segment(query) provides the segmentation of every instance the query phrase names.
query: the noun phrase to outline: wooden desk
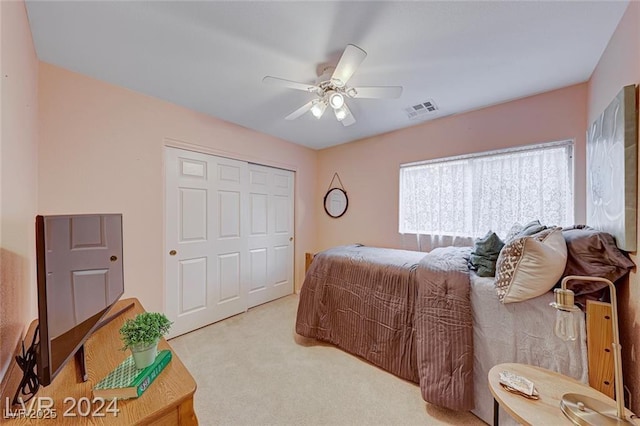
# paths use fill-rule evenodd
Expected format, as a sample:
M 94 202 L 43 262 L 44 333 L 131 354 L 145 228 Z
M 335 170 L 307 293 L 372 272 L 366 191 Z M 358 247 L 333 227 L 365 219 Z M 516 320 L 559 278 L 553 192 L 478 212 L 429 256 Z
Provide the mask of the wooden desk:
M 511 363 L 495 365 L 488 373 L 489 384 L 490 390 L 496 402 L 515 419 L 519 422 L 526 425 L 574 425 L 571 421 L 565 416 L 560 407 L 562 396 L 567 393 L 579 393 L 602 401 L 611 406 L 614 417 L 616 410 L 615 401 L 602 393 L 572 378 L 538 367 L 523 364 Z M 531 400 L 507 391 L 499 384 L 499 375 L 500 371 L 509 371 L 525 377 L 534 382 L 536 388 L 540 396 L 539 400 Z M 497 403 L 494 407 L 494 424 L 497 420 Z M 627 410 L 627 419 L 634 414 Z M 640 425 L 639 421 L 635 420 L 636 424 Z
M 143 394 L 138 399 L 122 400 L 117 401 L 117 408 L 121 411 L 115 416 L 104 409 L 98 412 L 106 415 L 103 417 L 81 416 L 78 407 L 70 411 L 75 417 L 64 416 L 64 412 L 73 405 L 70 401 L 65 402 L 65 398 L 71 398 L 76 402 L 83 398 L 92 399 L 92 387 L 131 354 L 120 350 L 122 344 L 119 334 L 119 329 L 126 319 L 144 311 L 138 299 L 125 299 L 118 302 L 112 310 L 115 311 L 133 302 L 133 307 L 93 334 L 85 344 L 86 365 L 88 377 L 88 382 L 81 382 L 75 359 L 71 359 L 49 386 L 41 388 L 33 399 L 45 397 L 52 397 L 57 417 L 53 419 L 5 419 L 0 414 L 0 422 L 14 425 L 33 424 L 59 424 L 140 425 L 197 425 L 198 421 L 193 408 L 193 398 L 196 388 L 196 382 L 173 350 L 173 356 L 171 361 Z M 163 338 L 159 344 L 159 349 L 172 349 Z M 20 370 L 16 367 L 11 374 L 20 376 Z M 3 397 L 2 410 L 7 408 Z M 100 408 L 94 404 L 90 407 L 95 410 Z M 7 390 L 15 392 L 15 385 Z M 34 329 L 35 323 L 29 328 Z

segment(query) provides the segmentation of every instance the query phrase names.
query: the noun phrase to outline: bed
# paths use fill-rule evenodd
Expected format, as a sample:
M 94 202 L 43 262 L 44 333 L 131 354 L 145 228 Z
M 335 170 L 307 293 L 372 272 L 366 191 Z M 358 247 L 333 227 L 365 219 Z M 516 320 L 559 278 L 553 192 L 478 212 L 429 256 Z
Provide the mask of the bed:
M 493 405 L 487 384 L 487 373 L 492 366 L 504 362 L 520 362 L 541 366 L 571 376 L 583 382 L 588 382 L 586 334 L 584 316 L 580 316 L 578 342 L 565 342 L 552 336 L 556 310 L 548 306 L 554 296 L 550 292 L 523 302 L 505 305 L 498 300 L 493 278 L 481 278 L 467 268 L 470 247 L 449 247 L 436 249 L 428 253 L 351 245 L 332 248 L 316 255 L 309 267 L 301 293 L 296 322 L 296 332 L 303 336 L 331 343 L 402 378 L 419 384 L 423 398 L 426 402 L 456 410 L 470 410 L 486 422 L 491 422 Z M 503 424 L 509 423 L 509 416 L 502 415 Z
M 424 399 L 435 404 L 458 410 L 470 410 L 473 406 L 471 387 L 473 355 L 472 336 L 472 316 L 468 298 L 469 276 L 463 249 L 457 248 L 440 249 L 426 253 L 352 245 L 333 248 L 317 254 L 307 274 L 300 297 L 295 331 L 303 336 L 329 342 L 374 364 L 400 377 L 420 384 Z

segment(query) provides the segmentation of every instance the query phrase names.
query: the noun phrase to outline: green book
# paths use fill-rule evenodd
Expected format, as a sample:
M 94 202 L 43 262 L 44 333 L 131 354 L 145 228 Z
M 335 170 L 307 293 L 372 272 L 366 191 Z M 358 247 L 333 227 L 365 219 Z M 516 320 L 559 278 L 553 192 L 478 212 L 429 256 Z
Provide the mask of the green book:
M 171 350 L 160 350 L 153 364 L 141 370 L 137 369 L 132 356 L 130 356 L 93 387 L 93 394 L 94 398 L 114 399 L 126 399 L 139 397 L 148 387 L 166 366 L 170 362 L 172 355 Z

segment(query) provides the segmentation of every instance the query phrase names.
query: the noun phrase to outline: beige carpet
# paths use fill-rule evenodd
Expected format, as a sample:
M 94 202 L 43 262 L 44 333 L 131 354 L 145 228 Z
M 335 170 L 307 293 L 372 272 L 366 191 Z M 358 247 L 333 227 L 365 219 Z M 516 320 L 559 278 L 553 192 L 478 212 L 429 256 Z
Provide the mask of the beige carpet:
M 198 386 L 195 396 L 195 410 L 201 425 L 463 425 L 485 425 L 482 421 L 470 413 L 458 413 L 426 404 L 422 399 L 418 385 L 405 381 L 335 347 L 300 338 L 294 332 L 298 295 L 292 295 L 252 309 L 247 312 L 171 340 L 170 344 L 195 378 Z

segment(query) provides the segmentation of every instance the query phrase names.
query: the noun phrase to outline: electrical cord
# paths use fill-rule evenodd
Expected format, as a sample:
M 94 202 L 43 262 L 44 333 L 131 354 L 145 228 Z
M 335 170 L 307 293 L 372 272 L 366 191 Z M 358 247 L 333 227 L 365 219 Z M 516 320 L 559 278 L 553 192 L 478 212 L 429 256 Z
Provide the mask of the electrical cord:
M 24 341 L 22 341 L 22 355 L 16 355 L 15 358 L 18 365 L 23 373 L 22 379 L 14 395 L 12 404 L 19 404 L 30 400 L 37 392 L 40 386 L 38 377 L 36 372 L 37 368 L 37 356 L 39 348 L 39 327 L 36 328 L 31 344 L 27 350 L 25 351 Z M 27 396 L 27 399 L 21 398 L 18 400 L 19 395 Z

